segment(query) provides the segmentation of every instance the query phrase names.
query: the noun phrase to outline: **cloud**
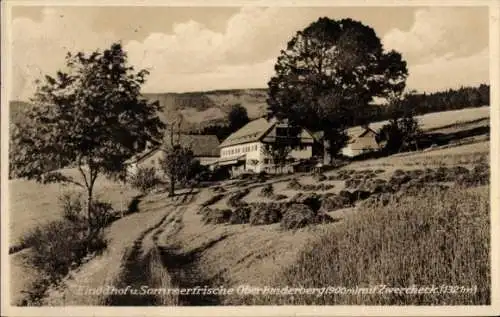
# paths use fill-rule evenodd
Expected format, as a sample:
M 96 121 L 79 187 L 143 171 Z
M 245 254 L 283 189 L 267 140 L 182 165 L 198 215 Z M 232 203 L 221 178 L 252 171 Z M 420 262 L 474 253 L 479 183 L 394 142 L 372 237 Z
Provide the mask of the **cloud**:
M 456 58 L 440 57 L 426 63 L 409 66 L 409 76 L 407 80 L 407 87 L 421 91 L 431 92 L 441 90 L 444 88 L 458 88 L 461 86 L 476 86 L 480 84 L 489 83 L 489 51 L 487 48 L 474 55 Z
M 389 49 L 394 49 L 402 53 L 404 58 L 411 63 L 427 63 L 436 58 L 443 57 L 458 57 L 469 56 L 482 50 L 488 45 L 488 33 L 482 30 L 488 30 L 488 13 L 487 8 L 455 7 L 432 7 L 416 10 L 414 18 L 414 24 L 409 30 L 405 31 L 395 28 L 385 34 L 383 41 L 385 47 Z
M 245 86 L 265 87 L 271 74 L 275 57 L 286 43 L 290 36 L 311 21 L 297 10 L 287 11 L 279 8 L 244 7 L 229 19 L 224 32 L 215 32 L 195 21 L 189 21 L 175 25 L 171 34 L 159 33 L 151 34 L 142 41 L 131 41 L 124 47 L 129 53 L 130 61 L 141 68 L 147 68 L 151 70 L 151 77 L 144 89 L 157 91 L 196 90 L 205 90 L 214 87 L 219 89 L 235 87 L 235 82 Z
M 79 15 L 77 11 L 49 8 L 44 8 L 40 22 L 25 18 L 17 18 L 13 20 L 12 29 L 12 52 L 13 82 L 12 99 L 27 100 L 34 91 L 34 80 L 45 74 L 52 74 L 64 66 L 64 58 L 67 52 L 89 51 L 108 46 L 113 42 L 114 35 L 108 32 L 96 33 L 90 27 L 92 23 L 92 15 Z
M 226 26 L 214 31 L 197 19 L 173 24 L 168 30 L 152 33 L 140 40 L 123 39 L 124 47 L 129 56 L 129 62 L 138 69 L 146 68 L 151 71 L 143 92 L 191 91 L 217 89 L 264 87 L 274 72 L 273 66 L 280 51 L 294 34 L 324 14 L 319 8 L 243 7 L 224 22 Z M 487 79 L 488 68 L 487 57 L 482 50 L 487 46 L 488 34 L 477 30 L 488 30 L 487 19 L 481 10 L 449 8 L 416 9 L 414 24 L 407 30 L 395 28 L 381 35 L 385 47 L 399 50 L 408 62 L 410 74 L 408 81 L 409 88 L 424 89 L 444 89 L 452 85 L 466 84 Z M 95 21 L 100 9 L 96 8 L 81 12 L 77 10 L 60 7 L 43 9 L 41 18 L 38 22 L 27 18 L 17 18 L 13 20 L 12 49 L 14 78 L 12 98 L 26 100 L 34 91 L 33 81 L 43 74 L 52 73 L 64 66 L 64 57 L 67 51 L 92 51 L 98 48 L 103 49 L 118 39 L 114 32 L 97 29 Z M 373 15 L 373 24 L 378 23 L 386 29 L 393 23 Z M 332 11 L 329 16 L 337 18 L 343 12 Z M 158 12 L 157 18 L 162 18 L 162 13 Z

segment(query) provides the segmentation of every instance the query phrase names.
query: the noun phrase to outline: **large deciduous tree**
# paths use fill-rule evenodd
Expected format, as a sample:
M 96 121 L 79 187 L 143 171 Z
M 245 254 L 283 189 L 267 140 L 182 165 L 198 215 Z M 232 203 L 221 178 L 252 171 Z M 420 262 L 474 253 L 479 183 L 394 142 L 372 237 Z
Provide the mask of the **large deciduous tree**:
M 369 119 L 364 111 L 374 97 L 388 98 L 399 94 L 404 90 L 407 73 L 406 64 L 399 53 L 394 51 L 384 51 L 380 40 L 372 28 L 351 19 L 334 20 L 327 18 L 320 18 L 295 35 L 288 43 L 286 49 L 282 50 L 275 65 L 276 74 L 268 83 L 268 101 L 269 112 L 277 116 L 283 116 L 314 131 L 323 130 L 326 141 L 344 140 L 343 131 L 346 127 L 366 123 Z M 325 156 L 327 160 L 338 151 L 339 146 L 329 148 L 328 141 L 324 152 L 332 155 Z
M 88 55 L 82 52 L 75 54 L 68 53 L 66 57 L 66 70 L 57 72 L 56 77 L 48 76 L 38 83 L 38 87 L 32 102 L 34 107 L 27 112 L 25 120 L 17 124 L 13 130 L 12 143 L 16 151 L 11 158 L 11 162 L 19 177 L 24 177 L 42 182 L 68 182 L 76 184 L 86 189 L 87 197 L 87 215 L 90 232 L 92 223 L 91 210 L 94 188 L 97 178 L 101 175 L 121 178 L 125 176 L 125 162 L 135 154 L 144 150 L 148 144 L 158 144 L 163 134 L 164 125 L 157 116 L 159 103 L 149 103 L 141 97 L 140 90 L 146 79 L 148 72 L 144 70 L 136 71 L 127 62 L 127 55 L 123 50 L 121 44 L 116 43 L 103 51 L 96 51 Z M 63 167 L 76 167 L 82 176 L 81 180 L 75 179 L 54 170 Z

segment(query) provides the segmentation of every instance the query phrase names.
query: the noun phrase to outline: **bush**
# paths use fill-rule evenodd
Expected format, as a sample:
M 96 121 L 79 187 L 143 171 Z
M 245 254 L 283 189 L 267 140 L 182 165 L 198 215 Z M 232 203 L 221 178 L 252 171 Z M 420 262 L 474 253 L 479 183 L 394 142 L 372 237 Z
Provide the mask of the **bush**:
M 314 193 L 306 193 L 308 194 L 297 195 L 292 198 L 291 203 L 302 204 L 306 205 L 314 211 L 316 211 L 320 208 L 321 204 L 321 198 L 318 194 Z
M 404 171 L 400 169 L 396 169 L 393 173 L 394 174 L 392 175 L 397 177 L 405 175 L 405 171 Z
M 200 205 L 202 205 L 204 207 L 212 205 L 221 200 L 225 195 L 223 194 L 216 194 L 209 199 Z
M 313 177 L 313 179 L 317 182 L 321 182 L 328 179 L 327 178 L 324 174 L 315 174 Z
M 294 229 L 298 229 L 310 225 L 322 223 L 328 223 L 334 221 L 331 217 L 325 213 L 321 212 L 316 212 L 307 205 L 303 204 L 293 204 L 289 205 L 280 222 L 280 227 L 287 230 Z
M 231 224 L 244 224 L 249 223 L 250 219 L 250 215 L 253 209 L 249 206 L 240 206 L 233 210 L 229 220 L 230 225 Z
M 229 209 L 222 209 L 205 207 L 205 208 L 202 209 L 202 221 L 206 224 L 219 224 L 228 223 L 231 217 L 232 213 L 233 212 Z
M 136 172 L 131 176 L 130 180 L 130 184 L 132 187 L 137 189 L 144 193 L 145 193 L 157 186 L 160 182 L 160 181 L 157 175 L 155 167 L 139 167 Z
M 115 214 L 111 204 L 110 203 L 96 200 L 93 200 L 91 207 L 91 224 L 93 230 L 98 231 L 109 225 L 112 222 L 117 219 L 117 215 Z
M 287 189 L 297 190 L 301 190 L 302 186 L 298 180 L 294 178 L 295 179 L 293 179 L 289 182 L 287 186 L 289 188 Z
M 280 227 L 283 229 L 296 229 L 301 228 L 313 223 L 316 215 L 310 207 L 304 204 L 296 203 L 291 205 L 286 211 L 283 216 L 280 223 Z
M 351 207 L 353 206 L 351 202 L 350 197 L 348 198 L 344 197 L 346 196 L 341 196 L 333 194 L 333 195 L 324 196 L 321 200 L 321 205 L 319 209 L 319 211 L 324 213 L 334 211 L 339 209 Z
M 351 192 L 345 190 L 341 190 L 338 195 L 338 196 L 342 203 L 346 206 L 353 206 L 355 201 L 355 200 Z
M 63 213 L 63 218 L 71 222 L 85 222 L 85 216 L 83 215 L 83 211 L 82 194 L 73 192 L 67 192 L 62 194 L 59 198 L 59 203 L 62 209 Z
M 368 191 L 360 190 L 354 190 L 356 191 L 352 192 L 352 196 L 355 201 L 367 199 L 372 194 Z
M 41 272 L 49 278 L 50 282 L 55 282 L 67 274 L 71 268 L 80 265 L 85 256 L 89 253 L 103 250 L 106 246 L 106 242 L 101 233 L 96 233 L 88 237 L 86 229 L 82 224 L 66 220 L 61 220 L 45 224 L 37 227 L 22 238 L 22 243 L 30 246 L 32 251 L 26 258 L 28 265 Z
M 282 216 L 280 205 L 272 203 L 255 203 L 251 205 L 252 210 L 250 215 L 249 222 L 252 225 L 266 225 L 279 222 L 281 220 Z
M 279 201 L 280 200 L 286 199 L 289 197 L 283 194 L 276 194 L 272 196 L 272 199 L 275 200 Z
M 360 204 L 360 208 L 364 209 L 371 208 L 386 206 L 390 201 L 394 199 L 392 194 L 387 193 L 380 193 L 382 194 L 373 195 L 368 198 L 365 200 Z
M 215 193 L 222 193 L 226 192 L 226 189 L 220 186 L 216 186 L 212 188 L 212 191 Z
M 274 193 L 274 189 L 272 185 L 273 184 L 268 184 L 263 187 L 262 188 L 259 194 L 259 196 L 264 197 L 271 197 Z
M 232 195 L 228 200 L 228 205 L 233 208 L 243 205 L 247 203 L 241 201 L 242 198 L 247 195 L 250 191 L 249 189 L 246 189 L 239 191 Z

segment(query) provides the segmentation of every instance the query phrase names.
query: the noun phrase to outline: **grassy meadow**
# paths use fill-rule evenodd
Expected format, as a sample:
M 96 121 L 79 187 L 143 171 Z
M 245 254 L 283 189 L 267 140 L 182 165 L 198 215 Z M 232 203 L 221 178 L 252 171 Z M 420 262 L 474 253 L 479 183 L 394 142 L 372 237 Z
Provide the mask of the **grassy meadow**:
M 68 192 L 82 191 L 82 194 L 85 190 L 74 185 L 48 184 L 42 184 L 32 181 L 19 179 L 9 180 L 9 222 L 10 246 L 15 245 L 25 233 L 40 225 L 53 221 L 61 219 L 62 214 L 62 210 L 58 200 L 61 194 Z M 116 210 L 125 210 L 133 197 L 138 194 L 138 191 L 125 184 L 113 181 L 102 176 L 97 179 L 94 191 L 96 198 L 110 202 Z M 79 172 L 75 169 L 67 169 L 62 171 L 65 175 L 76 177 L 74 179 L 79 179 Z
M 489 186 L 484 186 L 475 191 L 455 188 L 447 191 L 431 190 L 421 192 L 416 196 L 405 196 L 392 199 L 387 206 L 373 205 L 347 217 L 341 225 L 331 229 L 315 242 L 307 245 L 300 254 L 298 261 L 276 276 L 273 287 L 294 287 L 317 288 L 333 286 L 352 289 L 382 285 L 389 287 L 432 286 L 458 286 L 466 288 L 464 292 L 431 294 L 392 294 L 388 288 L 380 294 L 347 294 L 281 296 L 259 296 L 235 299 L 235 303 L 258 304 L 328 305 L 332 304 L 353 305 L 486 305 L 490 303 L 489 220 Z

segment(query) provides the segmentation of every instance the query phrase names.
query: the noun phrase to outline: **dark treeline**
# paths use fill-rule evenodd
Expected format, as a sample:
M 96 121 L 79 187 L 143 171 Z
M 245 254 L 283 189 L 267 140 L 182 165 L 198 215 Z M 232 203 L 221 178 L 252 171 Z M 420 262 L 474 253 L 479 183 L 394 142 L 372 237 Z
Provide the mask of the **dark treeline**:
M 216 135 L 219 141 L 221 142 L 234 132 L 236 131 L 227 124 L 218 123 L 214 123 L 214 124 L 209 125 L 199 129 L 194 129 L 188 133 L 191 133 L 189 134 L 206 135 Z
M 451 89 L 441 92 L 429 93 L 416 93 L 408 95 L 406 104 L 410 107 L 414 115 L 421 115 L 429 113 L 453 110 L 457 110 L 465 108 L 487 106 L 490 104 L 490 85 L 481 84 L 479 87 L 464 87 L 455 90 Z M 387 120 L 393 117 L 395 109 L 385 106 L 371 106 L 369 117 L 371 122 Z

